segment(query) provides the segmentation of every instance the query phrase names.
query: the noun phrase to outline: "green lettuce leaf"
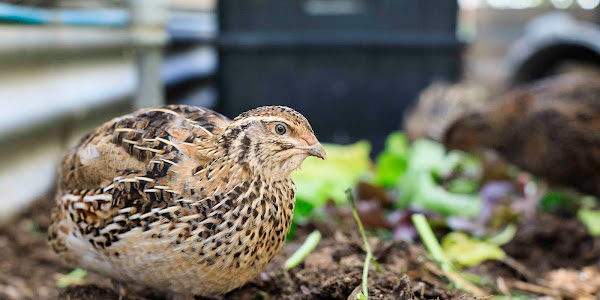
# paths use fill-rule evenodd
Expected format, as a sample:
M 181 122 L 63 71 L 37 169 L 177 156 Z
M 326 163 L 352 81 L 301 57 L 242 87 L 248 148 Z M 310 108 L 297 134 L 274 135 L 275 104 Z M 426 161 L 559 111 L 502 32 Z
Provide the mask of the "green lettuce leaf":
M 430 173 L 426 171 L 420 171 L 418 172 L 411 172 L 406 175 L 399 186 L 402 194 L 402 201 L 398 203 L 404 206 L 409 205 L 423 210 L 434 211 L 447 216 L 454 216 L 475 217 L 479 214 L 481 203 L 479 195 L 455 194 L 447 191 L 442 187 L 435 183 Z
M 407 166 L 408 144 L 406 136 L 400 132 L 396 132 L 389 135 L 386 141 L 386 146 L 383 152 L 378 156 L 376 164 L 375 184 L 380 186 L 389 187 L 394 187 L 406 170 Z
M 478 181 L 471 179 L 466 179 L 461 183 L 455 183 L 455 185 L 461 184 L 462 186 L 451 186 L 449 191 L 437 184 L 434 178 L 439 178 L 447 175 L 459 168 L 479 168 L 480 164 L 470 156 L 459 152 L 452 152 L 447 155 L 444 148 L 441 144 L 428 140 L 417 140 L 408 151 L 407 170 L 397 184 L 401 197 L 398 206 L 403 207 L 409 205 L 421 209 L 438 212 L 444 215 L 476 217 L 480 211 L 481 201 L 480 196 L 469 194 L 476 191 Z M 464 193 L 451 193 L 453 191 Z
M 291 175 L 297 189 L 297 204 L 301 210 L 297 212 L 302 215 L 306 215 L 310 214 L 313 208 L 323 206 L 328 199 L 333 199 L 336 203 L 341 204 L 345 203 L 345 196 L 344 191 L 348 188 L 354 187 L 362 177 L 368 174 L 372 165 L 369 155 L 371 147 L 369 143 L 365 141 L 361 141 L 354 144 L 348 145 L 344 145 L 324 144 L 327 154 L 327 161 L 312 157 L 308 157 L 304 162 L 300 170 L 296 171 Z

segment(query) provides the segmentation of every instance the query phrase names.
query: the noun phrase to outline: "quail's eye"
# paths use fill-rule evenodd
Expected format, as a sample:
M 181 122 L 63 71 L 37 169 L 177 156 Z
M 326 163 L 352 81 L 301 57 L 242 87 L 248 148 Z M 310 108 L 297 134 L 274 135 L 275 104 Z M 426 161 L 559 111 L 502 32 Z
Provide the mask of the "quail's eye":
M 279 135 L 283 135 L 287 133 L 287 129 L 286 125 L 285 125 L 281 123 L 276 123 L 274 127 L 274 132 Z

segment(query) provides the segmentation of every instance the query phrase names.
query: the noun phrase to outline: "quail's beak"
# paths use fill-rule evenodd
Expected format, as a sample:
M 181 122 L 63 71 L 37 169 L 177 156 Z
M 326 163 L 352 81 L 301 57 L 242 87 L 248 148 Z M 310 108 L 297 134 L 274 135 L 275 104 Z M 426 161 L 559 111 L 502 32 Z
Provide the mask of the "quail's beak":
M 311 156 L 317 157 L 326 160 L 327 156 L 326 157 L 326 152 L 324 148 L 320 143 L 314 136 L 315 135 L 307 135 L 300 137 L 309 145 L 307 146 L 298 146 L 297 148 L 305 150 Z
M 327 157 L 326 152 L 323 146 L 318 142 L 315 143 L 315 144 L 309 147 L 309 155 L 320 158 L 324 160 L 326 160 Z

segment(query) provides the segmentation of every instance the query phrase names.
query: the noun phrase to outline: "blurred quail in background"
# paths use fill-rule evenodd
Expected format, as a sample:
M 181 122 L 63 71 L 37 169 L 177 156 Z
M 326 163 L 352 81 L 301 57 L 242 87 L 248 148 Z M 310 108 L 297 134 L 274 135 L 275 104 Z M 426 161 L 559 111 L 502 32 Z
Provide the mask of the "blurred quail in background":
M 478 109 L 455 120 L 445 132 L 443 141 L 448 148 L 469 151 L 477 151 L 487 148 L 496 150 L 506 159 L 521 168 L 556 184 L 568 184 L 590 194 L 600 195 L 600 76 L 591 76 L 587 73 L 568 73 L 539 81 L 521 88 L 516 88 Z
M 409 139 L 412 141 L 423 138 L 427 138 L 436 141 L 441 141 L 446 130 L 456 119 L 481 107 L 491 100 L 492 94 L 486 86 L 473 82 L 462 82 L 457 84 L 453 84 L 441 82 L 436 82 L 427 87 L 420 95 L 416 104 L 406 115 L 404 125 L 404 129 Z

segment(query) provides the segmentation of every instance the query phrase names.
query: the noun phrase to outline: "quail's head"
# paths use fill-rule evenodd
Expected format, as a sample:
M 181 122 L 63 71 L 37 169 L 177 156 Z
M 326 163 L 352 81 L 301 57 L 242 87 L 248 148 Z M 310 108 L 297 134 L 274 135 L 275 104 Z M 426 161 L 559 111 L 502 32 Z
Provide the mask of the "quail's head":
M 229 156 L 236 159 L 237 163 L 247 163 L 251 170 L 268 178 L 280 180 L 289 176 L 292 171 L 300 167 L 301 163 L 309 156 L 314 156 L 326 160 L 326 152 L 317 139 L 310 124 L 304 116 L 291 108 L 280 106 L 268 106 L 254 109 L 243 113 L 236 117 L 221 138 L 224 147 L 229 149 Z

